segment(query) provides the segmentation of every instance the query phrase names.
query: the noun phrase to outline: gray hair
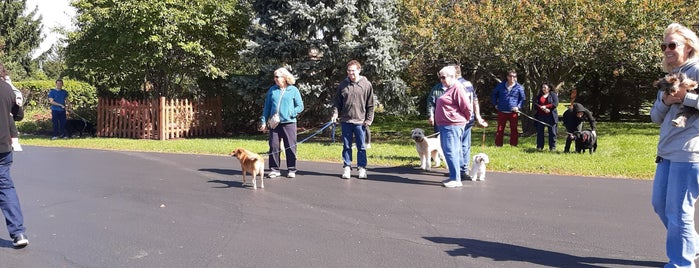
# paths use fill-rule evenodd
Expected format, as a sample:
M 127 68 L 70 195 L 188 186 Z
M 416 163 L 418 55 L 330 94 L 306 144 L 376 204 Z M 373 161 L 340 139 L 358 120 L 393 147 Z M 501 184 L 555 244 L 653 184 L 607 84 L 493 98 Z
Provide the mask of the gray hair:
M 296 80 L 296 79 L 293 74 L 290 73 L 286 68 L 282 67 L 274 71 L 275 76 L 277 74 L 278 74 L 284 77 L 287 83 L 287 84 L 291 85 L 295 84 Z
M 441 69 L 438 73 L 438 76 L 442 76 L 452 77 L 456 77 L 456 68 L 452 65 L 448 66 L 446 66 Z

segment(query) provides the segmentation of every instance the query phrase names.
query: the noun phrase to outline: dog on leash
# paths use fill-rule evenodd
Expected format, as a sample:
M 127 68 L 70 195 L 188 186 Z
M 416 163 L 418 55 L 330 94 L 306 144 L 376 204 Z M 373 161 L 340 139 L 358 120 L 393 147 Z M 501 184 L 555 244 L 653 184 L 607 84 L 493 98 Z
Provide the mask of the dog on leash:
M 242 171 L 243 181 L 243 185 L 247 184 L 246 183 L 246 173 L 249 173 L 253 175 L 252 181 L 253 189 L 257 189 L 256 178 L 258 174 L 260 177 L 260 188 L 264 188 L 264 158 L 257 154 L 243 148 L 236 148 L 230 155 L 237 158 L 240 162 L 241 167 Z
M 68 137 L 72 137 L 74 132 L 79 133 L 79 137 L 83 137 L 83 134 L 88 134 L 92 137 L 96 137 L 96 130 L 93 124 L 86 120 L 72 119 L 68 119 L 66 122 L 66 131 Z
M 586 149 L 589 151 L 589 155 L 596 151 L 597 147 L 597 136 L 590 130 L 584 130 L 582 131 L 577 131 L 571 134 L 574 138 L 575 142 L 575 149 L 576 153 L 584 153 Z
M 431 171 L 432 159 L 434 159 L 436 167 L 441 165 L 442 160 L 446 161 L 445 157 L 442 150 L 441 145 L 439 138 L 433 137 L 426 137 L 423 130 L 419 128 L 411 130 L 411 135 L 416 144 L 416 149 L 419 156 L 421 163 L 420 167 L 423 170 Z
M 696 93 L 696 89 L 699 84 L 686 76 L 687 75 L 675 73 L 673 74 L 669 74 L 655 82 L 653 85 L 659 89 L 669 95 L 673 95 L 678 92 L 682 91 Z M 698 110 L 692 107 L 681 105 L 680 111 L 672 121 L 673 127 L 684 128 L 686 125 L 686 121 L 689 116 L 696 114 Z
M 489 157 L 484 153 L 479 153 L 473 156 L 472 166 L 469 174 L 471 178 L 471 180 L 478 181 L 485 181 L 486 173 L 486 166 L 489 162 Z

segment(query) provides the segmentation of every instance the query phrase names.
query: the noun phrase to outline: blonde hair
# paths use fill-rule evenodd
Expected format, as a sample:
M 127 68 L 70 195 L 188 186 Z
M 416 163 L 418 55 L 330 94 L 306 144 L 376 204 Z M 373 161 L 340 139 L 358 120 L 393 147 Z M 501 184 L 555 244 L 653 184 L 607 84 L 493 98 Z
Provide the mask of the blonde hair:
M 292 85 L 295 84 L 296 80 L 296 79 L 293 74 L 290 73 L 286 68 L 282 67 L 274 71 L 275 76 L 276 75 L 278 74 L 284 77 L 288 85 Z
M 665 29 L 663 34 L 663 38 L 673 34 L 677 34 L 681 36 L 685 39 L 685 45 L 692 47 L 692 51 L 688 54 L 687 61 L 699 58 L 699 56 L 696 52 L 699 47 L 699 39 L 694 31 L 678 23 L 672 23 Z M 663 58 L 662 63 L 663 72 L 664 71 L 669 73 L 675 68 L 680 66 L 671 66 L 666 60 L 666 58 Z

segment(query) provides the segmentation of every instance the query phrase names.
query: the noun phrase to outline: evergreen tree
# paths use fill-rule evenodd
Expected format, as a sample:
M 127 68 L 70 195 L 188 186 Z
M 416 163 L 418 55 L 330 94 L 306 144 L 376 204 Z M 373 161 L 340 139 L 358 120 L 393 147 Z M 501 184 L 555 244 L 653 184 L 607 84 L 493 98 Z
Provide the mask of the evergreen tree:
M 42 27 L 40 23 L 41 17 L 34 19 L 38 11 L 36 6 L 32 11 L 25 15 L 26 0 L 15 0 L 11 1 L 0 1 L 0 49 L 2 53 L 0 60 L 10 71 L 14 80 L 25 78 L 32 72 L 31 56 L 31 52 L 35 49 L 39 47 L 41 40 L 41 31 Z
M 388 111 L 395 114 L 405 114 L 414 113 L 414 103 L 405 92 L 405 84 L 398 75 L 406 64 L 398 58 L 399 52 L 396 0 L 354 0 L 344 1 L 322 0 L 282 0 L 276 1 L 254 0 L 251 5 L 255 12 L 250 33 L 251 41 L 245 54 L 250 61 L 258 64 L 261 83 L 252 84 L 247 90 L 265 91 L 273 82 L 271 77 L 274 69 L 285 66 L 297 76 L 297 84 L 303 95 L 306 108 L 304 117 L 312 122 L 321 122 L 330 118 L 329 109 L 339 82 L 346 77 L 346 63 L 353 59 L 359 60 L 362 65 L 362 74 L 372 82 L 375 92 Z

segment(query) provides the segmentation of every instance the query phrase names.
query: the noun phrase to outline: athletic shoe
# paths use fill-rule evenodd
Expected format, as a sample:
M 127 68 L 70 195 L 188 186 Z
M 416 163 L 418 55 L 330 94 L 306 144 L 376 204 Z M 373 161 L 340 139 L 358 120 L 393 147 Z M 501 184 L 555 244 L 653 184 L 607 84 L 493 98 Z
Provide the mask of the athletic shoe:
M 280 172 L 275 170 L 273 170 L 269 172 L 268 177 L 271 178 L 275 178 L 279 176 L 281 176 Z
M 443 187 L 452 188 L 461 187 L 463 186 L 462 182 L 458 181 L 455 181 L 453 180 L 443 184 L 445 186 Z
M 295 178 L 296 176 L 296 171 L 289 171 L 287 175 L 288 178 Z
M 16 247 L 24 247 L 28 245 L 28 240 L 24 234 L 22 233 L 18 234 L 13 238 L 13 246 Z
M 367 179 L 366 169 L 362 167 L 359 167 L 358 172 L 358 178 L 361 179 Z
M 371 148 L 371 144 L 366 144 L 366 148 L 369 149 Z
M 345 179 L 350 179 L 351 175 L 351 168 L 349 166 L 345 166 L 343 169 L 343 171 L 342 178 Z

